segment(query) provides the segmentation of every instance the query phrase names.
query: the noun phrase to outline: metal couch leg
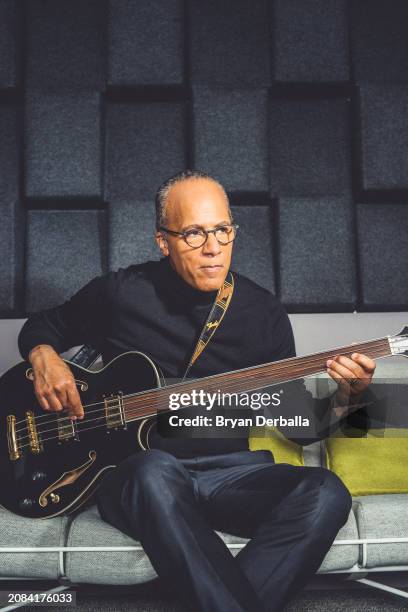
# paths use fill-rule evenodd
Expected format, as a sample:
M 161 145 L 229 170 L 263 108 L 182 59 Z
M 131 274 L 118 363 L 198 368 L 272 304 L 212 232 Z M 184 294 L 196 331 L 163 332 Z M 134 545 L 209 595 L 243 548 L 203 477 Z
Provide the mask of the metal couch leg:
M 408 592 L 380 583 L 379 582 L 364 578 L 356 579 L 355 581 L 366 585 L 392 594 L 405 599 L 408 599 Z

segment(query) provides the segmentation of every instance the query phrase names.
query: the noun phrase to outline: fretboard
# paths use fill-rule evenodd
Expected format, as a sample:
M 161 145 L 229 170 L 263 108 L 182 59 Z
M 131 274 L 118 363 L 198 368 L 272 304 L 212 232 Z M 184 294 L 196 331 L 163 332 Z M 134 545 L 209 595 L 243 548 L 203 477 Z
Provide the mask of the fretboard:
M 202 390 L 206 393 L 241 393 L 254 391 L 268 387 L 275 384 L 284 383 L 300 378 L 326 371 L 326 364 L 327 360 L 337 355 L 349 356 L 354 352 L 362 353 L 374 359 L 388 356 L 392 354 L 388 337 L 337 348 L 304 356 L 290 358 L 234 371 L 210 376 L 175 384 L 130 395 L 123 397 L 125 420 L 128 422 L 153 416 L 159 411 L 168 410 L 170 395 L 174 393 L 186 393 L 190 394 L 195 390 Z

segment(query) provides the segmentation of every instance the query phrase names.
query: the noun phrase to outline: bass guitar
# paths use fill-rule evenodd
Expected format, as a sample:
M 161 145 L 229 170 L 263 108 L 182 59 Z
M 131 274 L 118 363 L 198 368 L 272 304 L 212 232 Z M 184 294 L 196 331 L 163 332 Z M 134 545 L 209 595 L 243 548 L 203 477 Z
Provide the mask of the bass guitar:
M 44 519 L 75 511 L 92 497 L 103 475 L 131 453 L 149 448 L 149 436 L 158 412 L 169 410 L 169 398 L 172 393 L 189 393 L 198 388 L 210 394 L 221 390 L 233 393 L 249 392 L 326 371 L 326 361 L 336 355 L 350 356 L 353 352 L 361 352 L 374 359 L 395 355 L 408 355 L 408 326 L 400 334 L 317 353 L 164 386 L 159 370 L 148 356 L 140 352 L 128 352 L 114 359 L 99 371 L 92 371 L 68 361 L 79 391 L 85 415 L 82 420 L 71 420 L 67 410 L 49 413 L 42 410 L 35 396 L 33 383 L 34 377 L 31 365 L 24 361 L 11 368 L 0 379 L 0 398 L 2 405 L 0 416 L 0 504 L 10 511 L 25 517 Z

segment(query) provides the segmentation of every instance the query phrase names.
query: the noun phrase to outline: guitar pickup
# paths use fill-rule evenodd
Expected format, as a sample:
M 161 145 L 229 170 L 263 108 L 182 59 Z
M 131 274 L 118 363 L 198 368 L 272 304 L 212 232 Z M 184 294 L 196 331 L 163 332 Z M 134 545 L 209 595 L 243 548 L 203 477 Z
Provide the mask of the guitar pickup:
M 76 427 L 74 421 L 70 417 L 66 416 L 57 416 L 56 419 L 57 419 L 58 439 L 60 441 L 66 441 L 74 439 L 79 441 L 79 436 L 78 436 Z
M 121 428 L 125 429 L 127 428 L 126 423 L 124 416 L 124 408 L 123 401 L 121 393 L 116 396 L 111 396 L 108 398 L 104 398 L 105 415 L 106 425 L 108 430 Z

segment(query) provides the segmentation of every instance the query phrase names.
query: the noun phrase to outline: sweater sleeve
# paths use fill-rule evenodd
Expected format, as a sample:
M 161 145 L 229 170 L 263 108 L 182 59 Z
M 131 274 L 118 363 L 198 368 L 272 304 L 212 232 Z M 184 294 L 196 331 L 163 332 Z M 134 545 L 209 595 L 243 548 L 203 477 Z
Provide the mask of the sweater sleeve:
M 31 349 L 40 344 L 49 344 L 59 353 L 82 344 L 90 344 L 97 348 L 106 333 L 115 294 L 115 273 L 111 272 L 105 275 L 94 278 L 64 303 L 58 306 L 32 314 L 23 325 L 18 338 L 18 345 L 22 358 L 26 360 Z
M 326 438 L 337 430 L 342 423 L 360 429 L 363 436 L 369 426 L 367 407 L 373 403 L 373 396 L 369 389 L 362 393 L 358 399 L 360 407 L 356 410 L 339 418 L 334 411 L 334 395 L 332 394 L 324 398 L 316 398 L 307 390 L 303 379 L 296 379 L 279 386 L 281 400 L 279 407 L 274 409 L 270 416 L 277 418 L 278 414 L 287 419 L 293 419 L 297 416 L 307 420 L 308 425 L 288 426 L 279 426 L 279 430 L 289 439 L 301 445 L 308 445 L 319 440 Z M 268 361 L 276 361 L 296 356 L 295 344 L 292 327 L 288 316 L 282 305 L 277 306 L 274 304 L 269 322 L 268 345 L 274 349 L 269 351 Z

